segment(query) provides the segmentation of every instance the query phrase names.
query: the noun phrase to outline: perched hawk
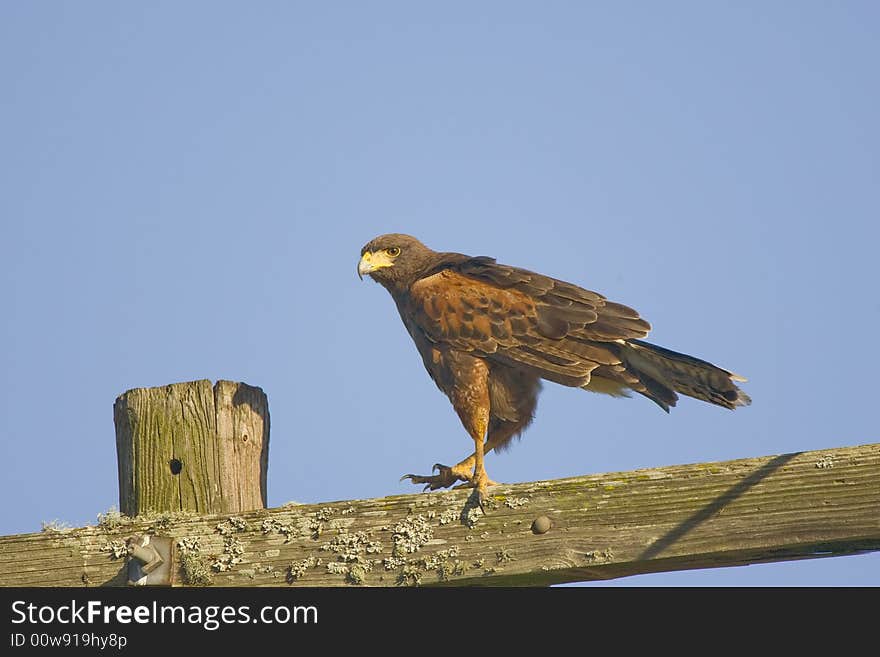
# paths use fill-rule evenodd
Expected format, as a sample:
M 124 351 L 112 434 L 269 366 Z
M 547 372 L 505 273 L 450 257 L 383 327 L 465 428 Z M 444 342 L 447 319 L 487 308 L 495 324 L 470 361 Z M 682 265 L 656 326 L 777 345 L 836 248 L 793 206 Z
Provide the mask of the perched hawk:
M 431 490 L 462 482 L 477 489 L 481 504 L 491 482 L 484 467 L 484 455 L 507 444 L 533 421 L 541 379 L 622 397 L 635 390 L 668 412 L 680 393 L 730 409 L 750 403 L 750 398 L 732 382 L 745 379 L 707 362 L 641 341 L 651 327 L 634 309 L 609 301 L 598 293 L 530 271 L 496 263 L 493 258 L 433 251 L 409 235 L 389 234 L 375 238 L 362 248 L 358 276 L 368 275 L 389 291 L 433 381 L 447 396 L 476 446 L 473 454 L 453 466 L 434 465 L 435 475 L 404 475 Z

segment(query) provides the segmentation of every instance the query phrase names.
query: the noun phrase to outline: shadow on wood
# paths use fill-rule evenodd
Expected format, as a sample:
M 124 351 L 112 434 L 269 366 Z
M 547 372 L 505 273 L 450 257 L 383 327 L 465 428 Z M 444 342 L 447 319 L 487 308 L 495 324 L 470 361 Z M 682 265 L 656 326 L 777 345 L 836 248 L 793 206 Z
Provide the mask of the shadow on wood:
M 702 523 L 707 521 L 712 517 L 722 512 L 723 508 L 744 494 L 751 488 L 766 478 L 786 463 L 791 460 L 800 453 L 791 453 L 777 456 L 730 488 L 656 541 L 638 557 L 642 560 L 648 560 L 657 556 L 667 548 L 693 530 Z

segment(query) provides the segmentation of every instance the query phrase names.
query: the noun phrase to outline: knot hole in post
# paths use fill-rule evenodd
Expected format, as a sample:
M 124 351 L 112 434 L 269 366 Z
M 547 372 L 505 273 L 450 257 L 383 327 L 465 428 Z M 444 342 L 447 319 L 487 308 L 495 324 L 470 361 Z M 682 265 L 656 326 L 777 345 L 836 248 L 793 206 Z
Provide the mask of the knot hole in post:
M 181 461 L 175 458 L 174 458 L 169 461 L 170 468 L 172 475 L 177 475 L 182 471 L 183 465 Z

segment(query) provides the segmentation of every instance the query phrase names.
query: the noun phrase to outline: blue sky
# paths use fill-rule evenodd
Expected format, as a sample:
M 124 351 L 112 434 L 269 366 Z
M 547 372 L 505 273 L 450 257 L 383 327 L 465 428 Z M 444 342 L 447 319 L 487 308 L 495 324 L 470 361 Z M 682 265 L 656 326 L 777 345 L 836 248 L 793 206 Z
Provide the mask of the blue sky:
M 580 284 L 638 309 L 654 326 L 651 341 L 716 362 L 748 377 L 753 406 L 733 413 L 686 399 L 668 416 L 642 397 L 622 401 L 546 384 L 535 422 L 518 446 L 486 461 L 492 479 L 516 482 L 878 442 L 874 411 L 878 349 L 872 333 L 880 317 L 877 293 L 880 125 L 878 5 L 870 2 L 652 2 L 446 3 L 21 2 L 0 5 L 0 222 L 2 421 L 0 476 L 0 534 L 38 531 L 42 520 L 87 524 L 118 501 L 112 403 L 126 389 L 204 378 L 241 380 L 266 390 L 272 418 L 269 505 L 383 496 L 411 490 L 398 476 L 460 459 L 473 447 L 447 401 L 432 385 L 386 291 L 355 276 L 360 246 L 379 233 L 409 232 L 436 249 L 484 255 Z M 617 583 L 647 585 L 880 585 L 880 555 L 644 576 Z

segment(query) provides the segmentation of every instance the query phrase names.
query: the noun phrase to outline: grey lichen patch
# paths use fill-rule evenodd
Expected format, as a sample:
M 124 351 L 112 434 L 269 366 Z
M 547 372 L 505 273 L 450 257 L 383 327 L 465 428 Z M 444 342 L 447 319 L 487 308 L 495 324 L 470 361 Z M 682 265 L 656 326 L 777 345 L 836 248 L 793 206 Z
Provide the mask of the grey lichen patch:
M 614 560 L 614 554 L 612 548 L 610 547 L 603 550 L 599 550 L 589 551 L 584 554 L 584 558 L 591 563 L 607 563 Z
M 327 572 L 333 574 L 339 574 L 343 575 L 346 583 L 357 585 L 363 584 L 365 579 L 366 574 L 372 570 L 372 561 L 368 560 L 362 563 L 349 563 L 331 562 L 327 564 Z
M 396 581 L 397 586 L 420 586 L 422 581 L 422 570 L 421 566 L 411 565 L 405 565 L 398 574 Z
M 243 557 L 245 545 L 242 541 L 234 536 L 235 533 L 248 531 L 249 527 L 246 521 L 240 517 L 230 517 L 215 526 L 215 530 L 224 537 L 224 546 L 223 553 L 216 557 L 211 563 L 211 567 L 214 571 L 221 572 L 232 570 L 235 566 L 243 561 Z
M 380 541 L 371 540 L 369 533 L 361 531 L 353 533 L 341 533 L 332 540 L 322 546 L 320 550 L 333 552 L 336 556 L 336 560 L 327 564 L 327 571 L 334 574 L 344 574 L 346 582 L 353 584 L 362 584 L 367 573 L 371 572 L 378 559 L 372 559 L 366 555 L 377 554 L 383 550 Z
M 451 548 L 439 551 L 431 555 L 424 558 L 422 562 L 427 569 L 432 570 L 438 567 L 441 563 L 450 559 L 458 558 L 460 551 L 457 546 L 452 546 Z
M 336 562 L 327 563 L 326 568 L 327 572 L 333 574 L 344 574 L 348 572 L 348 567 L 344 563 Z
M 235 565 L 242 562 L 245 547 L 243 542 L 234 536 L 227 536 L 224 540 L 224 549 L 222 554 L 215 558 L 211 565 L 214 570 L 218 572 L 225 572 L 233 569 Z
M 346 575 L 346 581 L 351 584 L 360 585 L 364 583 L 365 576 L 371 569 L 362 564 L 351 564 Z
M 439 515 L 438 521 L 440 526 L 443 526 L 455 522 L 459 517 L 460 513 L 456 509 L 452 508 L 444 511 Z
M 188 511 L 164 512 L 145 512 L 133 517 L 122 514 L 115 507 L 111 507 L 107 512 L 97 514 L 98 528 L 109 532 L 133 525 L 139 525 L 147 533 L 165 533 L 179 520 L 196 517 L 196 513 Z
M 507 497 L 504 503 L 508 508 L 515 509 L 525 506 L 530 502 L 529 498 L 521 497 Z
M 463 575 L 466 569 L 465 564 L 459 560 L 453 560 L 455 561 L 441 563 L 436 569 L 439 581 L 447 581 L 452 578 L 450 577 Z
M 335 513 L 335 510 L 329 507 L 325 507 L 314 513 L 311 521 L 309 525 L 309 528 L 312 533 L 312 537 L 316 539 L 323 533 L 325 527 L 325 523 L 330 520 L 331 516 Z
M 277 518 L 265 518 L 261 524 L 261 530 L 262 534 L 278 533 L 284 536 L 284 542 L 287 543 L 293 539 L 303 536 L 308 536 L 312 531 L 310 528 L 311 524 L 310 520 L 303 517 L 299 517 L 294 520 L 286 522 L 283 522 Z
M 64 533 L 72 531 L 74 527 L 65 522 L 56 519 L 52 519 L 54 520 L 41 522 L 41 532 L 47 532 Z
M 400 556 L 392 556 L 383 559 L 383 567 L 387 570 L 396 570 L 396 569 L 406 565 L 407 561 L 406 557 Z
M 289 585 L 293 583 L 304 575 L 309 568 L 313 568 L 321 565 L 322 561 L 314 556 L 307 557 L 308 558 L 289 564 L 286 575 L 286 579 Z
M 438 551 L 438 552 L 423 559 L 422 564 L 426 570 L 431 570 L 435 571 L 440 581 L 447 581 L 453 576 L 458 576 L 464 574 L 466 567 L 464 563 L 458 559 L 460 552 L 458 546 L 453 546 L 448 549 Z
M 416 553 L 425 545 L 445 542 L 433 538 L 433 527 L 425 516 L 419 515 L 408 517 L 391 528 L 393 545 L 392 555 L 382 561 L 385 570 L 398 570 L 396 584 L 407 586 L 419 586 L 425 573 L 434 571 L 439 581 L 445 581 L 454 576 L 462 575 L 467 570 L 467 565 L 459 559 L 460 548 L 454 545 L 416 560 L 406 556 Z
M 433 538 L 433 528 L 423 515 L 410 516 L 399 522 L 392 529 L 392 540 L 393 544 L 392 555 L 398 557 L 417 552 L 420 548 Z
M 240 517 L 230 517 L 218 524 L 215 529 L 223 536 L 229 536 L 237 532 L 243 532 L 248 531 L 249 527 L 245 519 Z
M 100 548 L 100 552 L 106 552 L 110 553 L 112 559 L 119 559 L 126 556 L 129 553 L 125 542 L 121 540 L 114 540 L 106 543 Z
M 129 523 L 132 522 L 133 519 L 120 513 L 115 506 L 110 508 L 106 513 L 97 513 L 98 526 L 103 529 L 108 530 L 112 530 Z
M 512 553 L 506 548 L 502 548 L 496 552 L 496 563 L 501 564 L 506 563 L 514 560 Z
M 355 561 L 358 556 L 365 554 L 375 554 L 382 551 L 382 546 L 380 541 L 370 540 L 370 534 L 362 531 L 353 533 L 341 533 L 331 541 L 323 545 L 321 549 L 327 551 L 331 551 L 337 554 L 342 561 Z
M 174 515 L 170 513 L 163 513 L 155 517 L 148 529 L 148 532 L 158 534 L 164 534 L 170 529 L 175 519 Z
M 176 542 L 179 553 L 183 555 L 188 554 L 195 554 L 199 553 L 201 549 L 200 538 L 198 537 L 182 537 Z
M 335 510 L 330 507 L 325 507 L 315 512 L 314 515 L 315 519 L 320 522 L 325 522 L 330 519 L 335 512 Z

